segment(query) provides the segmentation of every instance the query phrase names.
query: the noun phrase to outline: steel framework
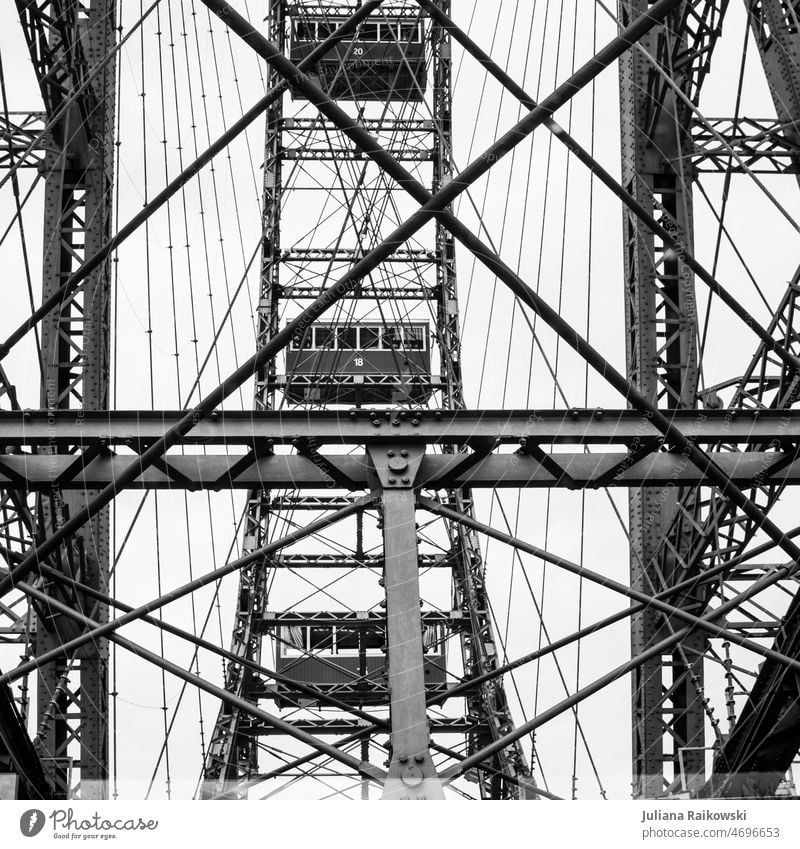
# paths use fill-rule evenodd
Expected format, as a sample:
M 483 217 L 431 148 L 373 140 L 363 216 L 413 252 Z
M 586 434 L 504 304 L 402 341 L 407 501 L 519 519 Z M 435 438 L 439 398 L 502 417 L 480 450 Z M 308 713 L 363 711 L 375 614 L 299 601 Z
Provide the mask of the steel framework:
M 786 778 L 800 747 L 798 529 L 783 531 L 772 514 L 786 488 L 800 483 L 800 415 L 796 409 L 800 355 L 795 320 L 800 270 L 764 323 L 695 256 L 695 203 L 707 173 L 797 175 L 800 161 L 800 2 L 744 0 L 744 8 L 775 108 L 776 118 L 703 117 L 699 106 L 730 3 L 726 0 L 619 0 L 617 36 L 538 103 L 451 18 L 450 0 L 348 3 L 268 1 L 265 27 L 256 27 L 221 0 L 202 0 L 205 7 L 266 64 L 265 95 L 124 225 L 113 232 L 117 38 L 114 0 L 17 0 L 16 6 L 44 108 L 22 113 L 9 111 L 4 76 L 0 133 L 0 189 L 9 180 L 22 228 L 19 169 L 38 169 L 44 194 L 42 301 L 0 346 L 2 361 L 34 330 L 41 381 L 39 410 L 21 410 L 12 378 L 0 368 L 0 528 L 0 643 L 22 648 L 19 664 L 0 675 L 0 772 L 12 775 L 18 797 L 105 798 L 109 792 L 109 642 L 219 701 L 218 713 L 203 753 L 201 798 L 245 798 L 256 788 L 282 788 L 277 779 L 320 775 L 335 794 L 355 783 L 363 797 L 427 799 L 470 790 L 487 799 L 554 798 L 536 771 L 536 738 L 552 721 L 622 677 L 630 675 L 633 797 L 773 797 L 789 792 Z M 190 409 L 153 412 L 111 409 L 111 258 L 124 242 L 258 118 L 266 121 L 255 352 Z M 626 363 L 619 370 L 455 212 L 457 200 L 541 125 L 622 202 Z M 510 290 L 518 304 L 605 378 L 629 409 L 468 410 L 463 387 L 457 244 Z M 125 490 L 244 491 L 246 497 L 237 558 L 137 606 L 115 597 L 110 588 L 109 505 Z M 590 563 L 575 563 L 479 519 L 477 491 L 609 489 L 629 491 L 630 581 L 615 581 Z M 627 599 L 625 609 L 510 661 L 502 655 L 480 539 L 494 540 Z M 284 366 L 286 350 L 323 316 L 345 326 L 377 319 L 388 328 L 430 320 L 432 367 L 425 403 L 413 403 L 398 372 L 348 379 L 364 393 L 349 411 L 327 400 L 322 387 L 345 382 L 338 373 L 297 376 Z M 509 696 L 512 671 L 628 618 L 632 657 L 529 719 Z M 476 63 L 523 108 L 521 119 L 460 171 L 454 154 L 453 87 L 455 49 Z M 619 181 L 552 116 L 615 62 L 619 69 L 622 168 Z M 703 379 L 702 286 L 759 339 L 746 370 L 712 387 Z M 403 33 L 423 32 L 426 89 L 395 91 L 410 66 L 406 52 L 381 98 L 365 96 L 371 66 L 350 61 L 376 20 L 400 49 Z M 159 615 L 160 609 L 236 573 L 238 584 L 228 647 Z M 138 621 L 217 657 L 224 666 L 219 684 L 118 633 Z M 339 57 L 334 100 L 313 70 L 329 56 Z M 319 43 L 294 62 L 293 38 L 311 20 Z M 253 380 L 252 410 L 218 409 Z M 709 691 L 722 668 L 727 733 Z M 757 556 L 777 548 L 786 562 L 765 565 Z M 373 400 L 378 387 L 392 395 L 390 405 Z M 755 673 L 741 666 L 756 655 L 763 662 Z M 764 601 L 775 590 L 783 604 Z

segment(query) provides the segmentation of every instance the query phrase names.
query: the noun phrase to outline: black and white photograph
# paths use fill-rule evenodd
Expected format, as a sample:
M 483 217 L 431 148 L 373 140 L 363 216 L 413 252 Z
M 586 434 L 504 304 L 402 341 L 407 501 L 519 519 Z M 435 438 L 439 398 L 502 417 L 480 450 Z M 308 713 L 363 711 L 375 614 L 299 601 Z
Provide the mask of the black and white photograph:
M 151 847 L 255 840 L 314 848 L 419 842 L 620 847 L 800 846 L 800 242 L 800 0 L 2 0 L 0 33 L 0 842 L 5 848 L 90 840 Z M 320 801 L 539 802 L 511 807 L 315 806 Z

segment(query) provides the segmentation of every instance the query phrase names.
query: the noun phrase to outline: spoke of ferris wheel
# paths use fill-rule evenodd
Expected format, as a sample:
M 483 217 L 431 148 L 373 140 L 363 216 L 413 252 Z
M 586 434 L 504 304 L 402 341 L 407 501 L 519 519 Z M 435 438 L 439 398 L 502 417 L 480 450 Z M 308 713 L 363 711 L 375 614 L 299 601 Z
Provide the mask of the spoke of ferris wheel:
M 527 552 L 562 566 L 567 562 L 539 549 L 495 531 L 486 528 L 482 523 L 474 522 L 468 518 L 446 508 L 439 509 L 439 504 L 422 498 L 421 503 L 426 509 L 430 509 L 456 521 L 467 524 L 484 533 L 488 533 Z M 428 705 L 443 701 L 456 695 L 468 687 L 473 687 L 478 683 L 498 676 L 520 665 L 524 662 L 529 662 L 575 640 L 579 636 L 574 634 L 555 643 L 543 650 L 517 660 L 479 678 L 468 680 L 429 700 Z M 387 725 L 386 721 L 338 702 L 322 694 L 318 694 L 311 688 L 306 688 L 310 694 L 356 715 L 372 724 L 372 728 L 364 729 L 365 732 L 377 730 Z M 600 623 L 596 623 L 582 630 L 586 633 L 596 632 L 600 628 L 626 617 L 652 603 L 657 603 L 658 597 L 649 598 L 645 596 L 645 600 L 640 605 L 628 608 Z M 168 626 L 169 631 L 194 643 L 217 653 L 225 653 L 212 644 L 205 645 L 205 641 L 200 641 L 193 635 L 172 626 Z M 85 588 L 93 597 L 119 607 L 128 607 L 89 588 Z M 572 571 L 580 572 L 586 577 L 593 579 L 604 585 L 610 584 L 600 576 L 594 576 L 572 563 Z M 277 675 L 272 671 L 254 664 L 246 664 L 268 676 L 280 680 L 281 676 Z M 458 755 L 443 747 L 438 747 L 438 749 L 452 758 Z M 65 583 L 73 583 L 75 588 L 81 591 L 85 590 L 83 585 L 68 581 L 60 576 Z M 164 627 L 165 623 L 145 617 L 145 621 L 150 621 L 160 627 Z M 782 662 L 788 661 L 794 665 L 792 660 L 779 655 L 776 658 Z M 720 628 L 720 636 L 733 637 Z M 629 595 L 626 588 L 620 587 L 619 591 Z M 672 593 L 681 588 L 680 585 L 668 591 Z M 737 599 L 731 599 L 731 605 L 739 604 Z M 685 584 L 693 584 L 695 581 L 686 581 Z M 745 641 L 740 641 L 744 645 L 749 648 Z M 302 691 L 305 685 L 298 685 Z M 701 620 L 696 624 L 704 625 Z M 668 595 L 666 590 L 662 595 Z M 643 594 L 633 594 L 638 597 Z M 310 759 L 315 756 L 311 754 Z
M 631 599 L 683 620 L 716 636 L 733 642 L 755 653 L 775 660 L 788 667 L 800 671 L 800 661 L 762 646 L 739 634 L 714 624 L 709 618 L 696 616 L 681 608 L 667 603 L 651 595 L 637 591 L 614 580 L 514 537 L 431 499 L 420 497 L 419 502 L 425 509 L 484 534 L 517 549 Z
M 57 307 L 130 236 L 185 185 L 207 164 L 219 153 L 227 147 L 277 100 L 282 97 L 288 86 L 288 81 L 284 81 L 266 94 L 172 181 L 94 254 L 39 306 L 29 318 L 14 331 L 0 346 L 0 362 L 4 359 L 15 345 L 52 310 Z M 369 0 L 318 46 L 297 67 L 310 68 L 339 42 L 355 29 L 359 23 L 381 4 L 384 0 Z
M 304 765 L 318 758 L 321 753 L 317 752 L 309 752 L 307 754 L 290 761 L 265 773 L 261 773 L 252 776 L 247 780 L 237 784 L 235 788 L 226 790 L 214 799 L 221 799 L 230 793 L 239 794 L 262 782 L 277 778 L 296 768 Z M 377 729 L 367 726 L 333 743 L 336 748 L 341 748 L 371 735 Z
M 669 8 L 662 7 L 657 3 L 604 48 L 546 99 L 537 104 L 497 66 L 485 57 L 496 68 L 493 72 L 503 85 L 513 85 L 512 93 L 531 109 L 527 119 L 545 109 L 546 115 L 539 123 L 545 124 L 585 164 L 655 233 L 674 249 L 685 255 L 685 262 L 703 281 L 762 341 L 772 351 L 795 370 L 800 370 L 800 359 L 786 349 L 686 250 L 686 246 L 660 224 L 617 183 L 605 169 L 552 119 L 552 113 L 566 103 L 587 81 L 583 75 L 596 76 L 606 60 L 606 52 L 614 54 L 608 61 L 612 61 L 628 48 L 619 49 L 621 44 L 632 45 L 644 34 L 638 30 L 645 18 L 651 22 L 647 30 L 667 15 L 675 5 L 666 0 Z M 219 0 L 201 0 L 263 58 L 282 75 L 293 80 L 293 84 L 328 118 L 377 164 L 386 171 L 423 206 L 432 198 L 430 192 L 420 183 L 362 127 L 335 104 L 331 99 L 243 17 Z M 437 219 L 485 265 L 484 254 L 495 259 L 497 254 L 488 248 L 448 210 L 437 213 Z M 474 47 L 478 61 L 483 62 L 484 53 L 469 39 L 470 53 Z M 446 18 L 454 35 L 461 31 L 450 19 Z M 469 171 L 469 167 L 452 181 L 456 182 Z M 527 118 L 516 126 L 521 128 Z
M 379 719 L 359 711 L 351 709 L 347 705 L 343 705 L 344 709 L 356 714 L 373 723 L 373 728 L 368 728 L 339 742 L 336 746 L 319 746 L 307 739 L 312 735 L 301 736 L 295 728 L 293 736 L 297 739 L 315 746 L 318 751 L 311 753 L 273 772 L 276 776 L 311 760 L 322 754 L 332 757 L 331 750 L 357 739 L 366 733 L 388 726 L 388 721 Z M 114 635 L 111 639 L 144 659 L 153 662 L 159 657 L 148 652 L 138 645 Z M 89 624 L 93 621 L 70 608 L 57 602 L 52 605 L 60 611 L 85 625 Z M 211 689 L 198 684 L 197 678 L 188 673 L 180 676 L 189 683 L 194 683 L 214 695 L 219 695 L 220 689 L 216 688 Z M 460 760 L 464 757 L 456 752 L 443 746 L 434 745 L 433 748 L 451 758 Z M 46 597 L 26 584 L 20 584 L 19 588 L 33 597 L 41 596 L 40 600 Z M 251 707 L 250 713 L 266 722 L 270 723 L 269 714 Z M 539 788 L 531 787 L 531 791 L 549 799 L 557 799 L 560 798 Z M 177 674 L 180 668 L 162 659 L 163 663 L 159 665 L 167 671 Z M 476 767 L 493 774 L 502 774 L 491 765 L 481 764 Z M 186 638 L 199 645 L 194 637 L 177 629 L 170 629 L 175 633 Z M 340 756 L 339 760 L 352 768 L 354 764 L 344 756 Z M 282 676 L 277 676 L 269 670 L 260 668 L 260 670 L 274 678 L 282 679 Z M 285 731 L 284 726 L 275 722 L 276 717 L 272 717 L 272 725 Z M 311 688 L 305 688 L 313 695 L 321 696 L 324 701 L 324 694 L 318 694 Z M 375 775 L 370 774 L 362 769 L 362 773 L 374 779 Z M 91 595 L 102 596 L 102 593 L 91 592 Z M 260 781 L 273 775 L 259 777 Z M 217 649 L 212 644 L 208 644 L 212 650 Z M 335 702 L 335 700 L 327 699 L 327 701 Z M 342 705 L 336 703 L 337 707 Z M 302 684 L 299 689 L 303 689 Z M 317 738 L 313 738 L 315 742 Z
M 641 603 L 612 616 L 613 622 L 639 611 L 651 604 L 669 613 L 681 616 L 703 627 L 705 622 L 669 605 L 660 604 L 662 598 L 696 586 L 696 579 L 690 579 L 655 596 L 638 593 L 549 553 L 503 534 L 428 499 L 420 498 L 421 506 L 438 514 L 467 525 L 547 561 L 567 568 L 602 585 L 633 598 L 641 599 Z M 195 583 L 152 602 L 137 610 L 98 591 L 70 579 L 56 571 L 44 566 L 43 574 L 54 578 L 80 592 L 132 614 L 123 621 L 118 619 L 114 624 L 118 627 L 134 619 L 141 619 L 220 655 L 228 657 L 229 653 L 176 627 L 147 615 L 147 611 L 151 611 L 186 594 L 197 587 Z M 795 666 L 797 662 L 778 653 L 766 650 L 741 637 L 712 625 L 714 632 L 755 652 L 767 654 L 780 662 Z M 364 712 L 354 709 L 309 687 L 308 693 L 342 709 L 348 710 L 363 719 L 381 725 L 382 721 Z M 437 703 L 453 696 L 460 689 L 475 685 L 476 681 L 470 680 L 432 698 L 428 704 Z M 98 632 L 91 632 L 78 638 L 77 642 L 63 646 L 65 652 L 104 634 Z M 20 667 L 0 677 L 0 684 L 12 682 L 27 672 L 28 668 Z M 282 676 L 260 665 L 249 662 L 245 664 L 267 676 L 281 681 Z M 702 578 L 708 580 L 717 572 L 730 567 L 733 563 L 724 563 Z M 206 584 L 220 577 L 216 571 L 197 580 Z M 607 621 L 585 630 L 595 630 L 611 623 Z M 29 662 L 34 666 L 43 663 L 42 657 Z M 288 544 L 294 540 L 282 540 L 272 546 Z M 515 660 L 509 668 L 515 668 L 520 662 Z M 510 671 L 504 667 L 497 672 Z M 486 680 L 497 675 L 491 673 Z M 306 685 L 299 684 L 301 691 Z M 531 661 L 535 656 L 527 656 Z
M 443 781 L 450 781 L 462 774 L 472 766 L 497 752 L 573 707 L 641 665 L 650 659 L 666 653 L 693 631 L 693 627 L 687 626 L 675 632 L 575 693 L 526 723 L 465 759 L 462 763 L 445 771 L 441 776 Z M 708 614 L 707 619 L 712 621 L 723 617 L 738 607 L 746 600 L 796 572 L 798 565 L 796 561 L 779 568 L 751 584 L 749 588 L 713 610 Z
M 227 789 L 226 793 L 234 792 L 239 793 L 258 784 L 281 776 L 321 756 L 321 753 L 308 753 L 268 772 L 255 775 L 238 785 L 233 791 Z M 513 776 L 507 774 L 488 764 L 481 763 L 473 767 L 489 774 L 501 776 L 507 781 L 517 786 L 522 786 L 523 782 Z M 334 745 L 338 747 L 346 745 L 364 738 L 374 732 L 375 728 L 364 728 L 338 741 Z M 560 801 L 561 797 L 555 795 L 542 788 L 525 782 L 526 789 L 541 797 L 549 800 Z M 431 748 L 456 761 L 463 761 L 465 756 L 449 748 L 432 743 Z
M 228 8 L 222 0 L 202 0 L 216 14 L 224 17 L 229 26 L 249 44 L 281 74 L 292 78 L 298 89 L 359 146 L 361 150 L 387 171 L 423 205 L 407 223 L 429 211 L 436 200 L 447 194 L 453 199 L 490 168 L 492 163 L 515 147 L 526 133 L 531 132 L 600 72 L 604 63 L 610 63 L 678 4 L 667 0 L 657 3 L 597 54 L 486 151 L 483 156 L 469 165 L 444 188 L 433 196 L 419 183 L 359 125 L 354 125 L 351 119 L 244 18 Z M 764 513 L 713 462 L 708 455 L 689 440 L 639 391 L 535 292 L 530 289 L 520 277 L 451 214 L 439 211 L 438 219 L 523 301 L 543 318 L 550 327 L 666 436 L 690 458 L 726 496 L 763 529 L 795 561 L 800 560 L 800 551 Z M 800 369 L 800 359 L 780 348 L 766 329 L 758 325 L 758 332 L 774 352 L 795 369 Z M 743 308 L 738 306 L 741 316 L 747 325 L 755 328 L 756 324 Z M 405 227 L 401 227 L 383 243 L 390 244 Z
M 354 514 L 375 501 L 375 496 L 367 495 L 289 534 L 191 581 L 184 585 L 142 605 L 119 618 L 100 625 L 96 630 L 92 630 L 58 646 L 37 658 L 19 666 L 14 670 L 13 675 L 18 677 L 30 668 L 35 668 L 91 641 L 107 635 L 126 624 L 218 580 L 228 574 L 262 560 L 267 556 L 283 548 L 308 537 L 318 531 Z M 6 676 L 0 676 L 1 685 Z M 68 585 L 70 579 L 65 578 Z
M 338 699 L 333 695 L 266 667 L 250 659 L 234 653 L 164 620 L 143 613 L 136 616 L 136 621 L 141 621 L 154 626 L 191 643 L 198 648 L 206 650 L 223 658 L 244 666 L 265 677 L 292 687 L 321 702 L 351 714 L 378 727 L 387 726 L 388 722 Z M 89 586 L 71 579 L 57 570 L 47 567 L 42 567 L 42 574 L 59 582 L 85 596 L 128 613 L 134 612 L 133 607 Z M 6 673 L 9 677 L 5 683 L 12 683 L 20 676 L 15 669 Z M 315 656 L 309 651 L 309 656 Z
M 521 666 L 544 657 L 578 640 L 593 634 L 646 609 L 648 603 L 642 602 L 623 609 L 559 639 L 542 648 L 502 665 L 491 671 L 472 678 L 466 678 L 460 683 L 439 694 L 432 696 L 428 701 L 429 707 L 438 704 L 458 695 L 479 684 L 484 683 Z M 694 591 L 700 583 L 710 581 L 730 568 L 774 547 L 776 543 L 769 541 L 755 548 L 751 551 L 721 563 L 704 573 L 702 577 L 691 577 L 660 592 L 652 597 L 659 600 L 673 596 L 677 593 Z M 800 526 L 790 531 L 789 536 L 800 536 Z
M 209 682 L 194 673 L 115 633 L 107 634 L 109 639 L 138 657 L 178 677 L 230 705 L 246 712 L 265 723 L 311 747 L 324 753 L 354 770 L 361 775 L 379 783 L 385 778 L 385 772 L 372 764 L 363 763 L 286 721 L 259 708 L 253 703 Z M 32 598 L 86 627 L 97 629 L 100 624 L 71 607 L 58 601 L 40 590 L 21 581 L 19 588 Z
M 694 271 L 707 287 L 758 335 L 760 339 L 788 364 L 800 369 L 800 360 L 783 348 L 767 329 L 760 325 L 752 323 L 752 317 L 742 306 L 673 234 L 666 228 L 629 192 L 573 137 L 551 117 L 543 125 L 616 196 L 650 230 L 672 248 L 679 251 L 683 262 Z M 518 84 L 449 17 L 430 0 L 415 0 L 431 17 L 439 22 L 463 48 L 526 108 L 535 109 L 537 102 Z
M 353 129 L 351 120 L 281 54 L 274 59 L 300 88 L 310 89 L 323 101 L 349 135 L 356 134 L 369 149 L 369 155 L 406 175 L 405 182 L 427 199 L 422 207 L 352 267 L 347 274 L 323 292 L 298 316 L 291 321 L 185 416 L 77 513 L 30 552 L 20 564 L 0 581 L 0 597 L 41 560 L 57 548 L 129 485 L 226 398 L 288 345 L 297 333 L 303 331 L 329 308 L 349 292 L 368 274 L 491 168 L 493 164 L 521 143 L 556 109 L 589 83 L 604 69 L 669 12 L 681 0 L 660 0 L 656 5 L 613 40 L 539 105 L 479 156 L 449 183 L 432 196 L 361 128 Z M 526 303 L 538 299 L 517 275 L 454 218 L 453 227 L 459 230 L 461 239 L 509 285 L 523 292 Z M 275 48 L 225 3 L 203 0 L 215 13 L 225 18 L 231 28 L 244 27 L 247 34 L 264 42 L 267 52 Z M 643 403 L 648 403 L 579 336 L 578 352 L 588 359 L 587 350 L 603 364 L 599 370 L 612 371 L 625 387 L 623 395 L 636 393 Z M 565 326 L 557 314 L 541 302 L 538 309 L 552 327 L 555 320 Z M 687 443 L 672 427 L 672 439 L 680 444 Z M 568 343 L 575 346 L 570 327 Z

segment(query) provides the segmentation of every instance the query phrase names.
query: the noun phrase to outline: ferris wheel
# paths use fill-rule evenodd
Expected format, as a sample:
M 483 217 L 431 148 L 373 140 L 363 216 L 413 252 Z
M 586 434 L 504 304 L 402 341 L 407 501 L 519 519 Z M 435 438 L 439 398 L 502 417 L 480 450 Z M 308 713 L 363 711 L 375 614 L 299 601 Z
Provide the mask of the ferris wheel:
M 800 144 L 800 4 L 780 0 L 536 1 L 392 0 L 239 3 L 16 0 L 0 63 L 0 192 L 4 193 L 0 248 L 8 277 L 0 350 L 0 798 L 407 799 L 771 798 L 795 795 L 800 651 L 794 487 L 800 480 L 799 348 L 795 322 Z

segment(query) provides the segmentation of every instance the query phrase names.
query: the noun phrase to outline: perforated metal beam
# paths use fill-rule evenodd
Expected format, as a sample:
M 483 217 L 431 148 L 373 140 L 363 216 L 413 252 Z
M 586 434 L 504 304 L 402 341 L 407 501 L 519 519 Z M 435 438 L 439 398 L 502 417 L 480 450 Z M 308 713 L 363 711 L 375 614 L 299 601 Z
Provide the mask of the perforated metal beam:
M 215 413 L 198 423 L 175 444 L 204 445 L 252 446 L 265 443 L 290 444 L 297 439 L 312 439 L 323 445 L 350 445 L 368 442 L 401 441 L 416 444 L 464 444 L 474 440 L 498 440 L 505 444 L 517 444 L 521 438 L 542 445 L 639 445 L 664 438 L 651 419 L 636 410 L 598 409 L 591 410 L 451 410 L 255 411 Z M 184 414 L 178 411 L 92 411 L 28 410 L 16 412 L 0 412 L 0 446 L 21 447 L 51 444 L 59 447 L 126 446 L 135 448 L 155 442 L 178 423 Z M 724 441 L 731 444 L 789 444 L 800 440 L 800 410 L 717 409 L 713 410 L 670 410 L 669 421 L 699 444 L 711 445 Z
M 564 452 L 550 455 L 567 477 L 556 474 L 533 456 L 514 454 L 491 454 L 457 477 L 451 474 L 461 461 L 460 455 L 430 456 L 423 461 L 419 484 L 429 490 L 456 486 L 508 488 L 523 487 L 545 488 L 574 486 L 591 488 L 611 485 L 619 487 L 709 485 L 706 471 L 677 451 L 652 454 L 625 468 L 628 454 L 613 451 L 594 454 Z M 278 455 L 262 458 L 231 480 L 227 480 L 227 471 L 240 458 L 226 455 L 175 455 L 160 469 L 151 467 L 125 483 L 132 489 L 246 489 L 261 484 L 277 489 L 324 489 L 331 479 L 316 464 L 300 456 Z M 747 487 L 757 480 L 764 484 L 800 484 L 800 463 L 794 452 L 710 452 L 715 467 L 735 486 Z M 53 474 L 60 476 L 74 465 L 74 455 L 25 456 L 9 455 L 0 459 L 0 488 L 13 486 L 46 492 L 53 486 Z M 124 474 L 131 461 L 129 456 L 103 456 L 92 461 L 87 468 L 60 483 L 63 490 L 80 490 L 111 485 Z M 369 480 L 364 467 L 365 455 L 325 455 L 328 462 L 339 467 L 359 489 L 368 489 Z M 618 467 L 625 469 L 608 482 L 608 474 Z

